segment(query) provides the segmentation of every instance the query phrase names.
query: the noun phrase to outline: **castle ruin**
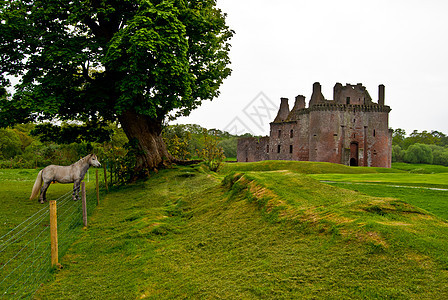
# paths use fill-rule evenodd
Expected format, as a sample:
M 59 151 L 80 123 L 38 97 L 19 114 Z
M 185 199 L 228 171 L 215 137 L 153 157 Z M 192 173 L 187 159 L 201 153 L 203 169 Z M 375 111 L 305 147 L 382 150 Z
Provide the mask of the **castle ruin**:
M 237 155 L 238 162 L 252 162 L 266 160 L 286 160 L 328 162 L 354 166 L 383 167 L 391 168 L 392 133 L 388 125 L 388 119 L 391 108 L 384 103 L 385 89 L 384 85 L 379 85 L 378 103 L 373 102 L 371 97 L 365 87 L 360 82 L 356 85 L 336 83 L 334 87 L 333 100 L 326 100 L 321 91 L 321 84 L 317 82 L 313 86 L 313 91 L 307 108 L 305 98 L 302 94 L 296 97 L 294 107 L 290 110 L 287 98 L 281 98 L 281 103 L 277 116 L 270 125 L 270 136 L 259 138 L 242 138 L 238 140 Z

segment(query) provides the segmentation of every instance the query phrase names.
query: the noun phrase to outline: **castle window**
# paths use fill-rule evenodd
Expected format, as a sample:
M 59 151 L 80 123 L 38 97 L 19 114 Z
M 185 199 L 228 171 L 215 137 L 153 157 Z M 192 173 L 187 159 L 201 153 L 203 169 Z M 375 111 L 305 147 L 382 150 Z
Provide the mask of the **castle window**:
M 349 105 L 350 103 L 350 97 L 346 97 L 346 104 Z
M 293 153 L 293 145 L 290 145 L 289 153 Z
M 292 128 L 290 131 L 290 138 L 293 138 L 293 134 L 294 136 L 293 132 L 294 132 Z
M 281 147 L 281 145 L 278 145 L 277 148 L 277 153 L 280 153 Z
M 374 138 L 376 135 L 376 130 L 374 128 L 373 133 Z
M 278 130 L 278 138 L 281 138 L 281 130 Z
M 269 153 L 269 145 L 267 145 L 266 148 L 266 152 Z

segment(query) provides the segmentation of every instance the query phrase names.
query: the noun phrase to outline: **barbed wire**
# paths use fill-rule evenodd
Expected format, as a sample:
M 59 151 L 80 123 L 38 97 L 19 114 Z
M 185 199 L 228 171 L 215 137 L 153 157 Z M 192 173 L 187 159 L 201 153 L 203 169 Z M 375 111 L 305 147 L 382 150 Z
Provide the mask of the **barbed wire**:
M 0 299 L 31 298 L 37 291 L 41 285 L 51 279 L 54 275 L 51 264 L 50 228 L 49 207 L 46 205 L 31 216 L 8 232 L 0 237 Z M 57 208 L 58 230 L 58 250 L 60 259 L 67 252 L 70 246 L 79 236 L 81 231 L 76 229 L 82 228 L 83 224 L 82 211 L 82 201 L 72 201 L 72 191 L 70 191 L 56 199 Z M 87 203 L 87 212 L 89 216 L 96 206 L 96 196 L 95 189 L 93 188 L 86 193 Z

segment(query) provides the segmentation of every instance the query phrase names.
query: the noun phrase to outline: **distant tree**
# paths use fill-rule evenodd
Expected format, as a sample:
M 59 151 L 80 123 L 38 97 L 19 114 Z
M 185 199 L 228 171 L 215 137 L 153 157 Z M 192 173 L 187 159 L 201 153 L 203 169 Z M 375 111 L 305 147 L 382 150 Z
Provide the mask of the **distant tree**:
M 433 155 L 433 164 L 440 165 L 448 166 L 448 148 L 443 147 L 435 145 L 430 145 Z
M 406 154 L 404 156 L 404 161 L 410 163 L 419 163 L 432 164 L 433 162 L 433 154 L 431 149 L 428 145 L 422 144 L 417 143 L 417 144 L 412 145 L 406 150 Z
M 9 128 L 3 129 L 0 128 L 0 158 L 7 159 L 13 158 L 15 156 L 22 153 L 22 144 L 19 136 L 14 130 Z
M 129 140 L 135 140 L 138 149 L 135 169 L 136 173 L 170 162 L 171 158 L 161 136 L 162 124 L 165 119 L 188 114 L 205 100 L 211 100 L 219 94 L 218 90 L 224 79 L 230 75 L 229 62 L 229 41 L 233 34 L 226 24 L 225 15 L 216 6 L 216 0 L 145 0 L 123 1 L 77 0 L 73 1 L 57 0 L 11 0 L 0 2 L 0 85 L 6 86 L 5 75 L 22 76 L 12 99 L 0 98 L 0 127 L 37 120 L 80 121 L 93 124 L 106 121 L 119 121 Z
M 448 136 L 445 134 L 441 132 L 437 131 L 431 131 L 431 135 L 433 135 L 437 140 L 437 145 L 442 146 L 448 146 Z
M 405 130 L 399 128 L 394 130 L 393 129 L 392 140 L 393 145 L 397 145 L 401 147 L 403 146 L 403 143 L 406 137 L 406 133 Z
M 220 143 L 219 144 L 220 147 L 222 147 L 225 156 L 229 158 L 236 158 L 237 154 L 237 144 L 238 138 L 236 137 L 227 137 L 229 138 L 222 139 Z
M 200 151 L 197 151 L 200 158 L 203 159 L 206 164 L 210 170 L 216 172 L 221 166 L 226 157 L 225 157 L 223 149 L 219 145 L 219 141 L 218 137 L 209 134 L 207 130 L 203 128 L 203 134 L 202 136 L 204 148 Z
M 392 150 L 392 162 L 403 162 L 404 154 L 405 156 L 406 151 L 402 149 L 401 148 L 399 145 L 393 145 Z
M 416 143 L 429 145 L 433 144 L 437 144 L 440 140 L 437 136 L 434 136 L 431 132 L 425 131 L 419 132 L 415 129 L 410 135 L 410 136 L 405 139 L 404 144 L 404 148 L 406 149 L 411 145 L 416 144 Z

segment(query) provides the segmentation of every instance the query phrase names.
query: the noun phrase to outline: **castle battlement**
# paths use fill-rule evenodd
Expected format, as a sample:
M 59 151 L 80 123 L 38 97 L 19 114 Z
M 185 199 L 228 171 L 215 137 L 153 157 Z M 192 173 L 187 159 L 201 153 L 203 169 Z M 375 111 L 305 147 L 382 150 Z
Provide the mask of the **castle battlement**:
M 379 85 L 378 94 L 378 101 L 374 103 L 367 89 L 360 83 L 355 85 L 335 83 L 333 100 L 326 100 L 321 91 L 321 84 L 317 82 L 313 84 L 313 91 L 307 108 L 304 95 L 296 96 L 294 107 L 290 110 L 287 98 L 281 98 L 280 108 L 276 117 L 270 125 L 270 136 L 261 140 L 247 139 L 238 143 L 237 161 L 282 160 L 319 161 L 330 162 L 356 166 L 391 167 L 391 133 L 388 127 L 388 116 L 391 108 L 385 105 L 385 85 Z

